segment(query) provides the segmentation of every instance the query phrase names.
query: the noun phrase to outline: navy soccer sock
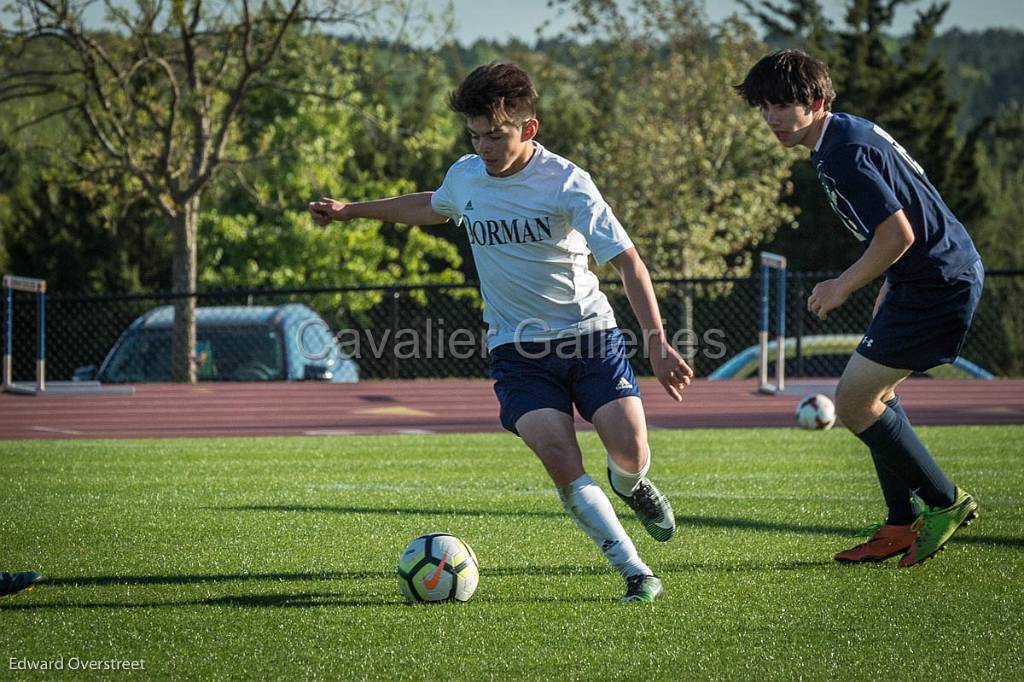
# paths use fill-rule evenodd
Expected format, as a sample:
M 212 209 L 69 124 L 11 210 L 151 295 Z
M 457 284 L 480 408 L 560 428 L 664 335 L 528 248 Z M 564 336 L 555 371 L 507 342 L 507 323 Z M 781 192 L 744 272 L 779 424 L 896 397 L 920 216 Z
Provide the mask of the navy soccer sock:
M 872 459 L 888 511 L 886 523 L 894 525 L 909 525 L 914 521 L 919 513 L 911 498 L 912 492 L 910 486 L 901 474 L 891 466 L 884 455 L 872 448 L 871 453 Z M 884 403 L 901 418 L 909 423 L 898 396 Z
M 907 419 L 888 405 L 877 421 L 857 436 L 871 449 L 873 457 L 881 461 L 885 468 L 897 473 L 910 488 L 930 507 L 944 508 L 952 505 L 955 497 L 955 489 L 928 450 L 919 439 Z

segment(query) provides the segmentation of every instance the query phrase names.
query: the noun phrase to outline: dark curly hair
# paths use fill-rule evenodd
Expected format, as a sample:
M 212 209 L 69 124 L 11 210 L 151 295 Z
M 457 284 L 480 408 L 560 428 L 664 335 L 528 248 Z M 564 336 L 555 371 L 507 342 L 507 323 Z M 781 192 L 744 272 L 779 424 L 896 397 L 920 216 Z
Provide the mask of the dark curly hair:
M 468 118 L 485 116 L 494 123 L 510 122 L 519 125 L 536 116 L 537 93 L 530 77 L 525 71 L 515 64 L 494 62 L 475 68 L 449 96 L 448 103 L 451 110 Z
M 798 104 L 808 107 L 816 100 L 823 99 L 825 111 L 830 110 L 836 94 L 826 65 L 802 51 L 794 49 L 784 49 L 764 56 L 752 67 L 743 82 L 734 86 L 735 91 L 751 106 Z

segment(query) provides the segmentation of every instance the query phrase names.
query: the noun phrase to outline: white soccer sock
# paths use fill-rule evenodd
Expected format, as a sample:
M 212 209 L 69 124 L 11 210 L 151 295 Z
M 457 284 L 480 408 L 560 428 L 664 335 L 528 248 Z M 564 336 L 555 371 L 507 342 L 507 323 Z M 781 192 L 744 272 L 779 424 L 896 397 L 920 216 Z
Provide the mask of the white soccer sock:
M 565 486 L 558 488 L 558 493 L 565 509 L 570 516 L 602 552 L 608 561 L 625 577 L 637 574 L 652 574 L 651 570 L 639 557 L 634 545 L 616 516 L 611 504 L 604 492 L 586 473 L 585 474 Z
M 609 453 L 607 460 L 608 466 L 610 473 L 610 481 L 613 488 L 621 494 L 628 497 L 635 491 L 641 479 L 646 476 L 651 464 L 651 454 L 649 445 L 648 444 L 646 461 L 639 472 L 629 472 L 623 469 L 616 464 Z

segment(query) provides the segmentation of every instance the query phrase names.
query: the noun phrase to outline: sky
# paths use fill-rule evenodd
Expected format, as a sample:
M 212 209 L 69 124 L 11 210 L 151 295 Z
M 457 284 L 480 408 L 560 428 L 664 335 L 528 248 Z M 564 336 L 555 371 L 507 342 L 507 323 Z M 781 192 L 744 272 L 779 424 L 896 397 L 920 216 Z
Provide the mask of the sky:
M 502 41 L 511 37 L 518 37 L 528 43 L 533 43 L 536 37 L 536 29 L 546 20 L 552 20 L 552 26 L 544 35 L 554 35 L 569 22 L 558 20 L 557 11 L 548 7 L 548 0 L 506 0 L 484 2 L 480 0 L 453 0 L 456 25 L 455 38 L 462 43 L 470 43 L 480 38 Z M 1006 27 L 1024 30 L 1024 0 L 951 0 L 950 7 L 939 29 L 940 34 L 955 27 L 967 31 L 975 31 L 998 27 Z M 706 0 L 705 6 L 711 19 L 716 22 L 734 13 L 754 23 L 736 0 Z M 898 10 L 893 25 L 895 34 L 904 34 L 909 32 L 918 11 L 926 8 L 932 3 L 927 0 L 920 0 Z M 823 0 L 822 4 L 829 18 L 841 26 L 846 4 L 843 0 Z
M 551 22 L 542 35 L 549 36 L 556 35 L 571 23 L 565 16 L 559 16 L 559 11 L 548 6 L 550 0 L 451 0 L 456 24 L 454 36 L 459 43 L 468 44 L 482 38 L 503 42 L 515 36 L 529 45 L 537 39 L 537 29 L 547 21 Z M 955 27 L 967 31 L 977 31 L 997 27 L 1007 27 L 1024 31 L 1024 0 L 950 0 L 950 7 L 939 27 L 939 34 Z M 760 31 L 760 27 L 737 0 L 703 0 L 710 20 L 719 21 L 734 13 L 753 24 Z M 934 0 L 918 0 L 898 9 L 893 25 L 894 33 L 902 36 L 910 31 L 918 11 L 927 8 Z M 827 16 L 837 26 L 841 27 L 847 0 L 820 0 Z M 87 25 L 95 27 L 104 24 L 104 3 L 96 1 L 86 10 Z M 112 0 L 116 6 L 134 6 L 133 0 Z M 442 0 L 424 0 L 431 7 L 439 6 Z M 786 4 L 785 0 L 774 0 L 779 4 Z M 630 0 L 617 0 L 623 5 Z M 0 8 L 0 21 L 5 16 Z

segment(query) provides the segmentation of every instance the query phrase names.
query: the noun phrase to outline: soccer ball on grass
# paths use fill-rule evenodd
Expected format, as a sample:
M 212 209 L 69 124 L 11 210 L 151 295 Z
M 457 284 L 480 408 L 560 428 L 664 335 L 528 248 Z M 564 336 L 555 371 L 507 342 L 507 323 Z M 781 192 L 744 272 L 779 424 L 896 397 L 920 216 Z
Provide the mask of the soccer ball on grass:
M 836 418 L 835 408 L 832 400 L 822 394 L 813 394 L 805 397 L 798 404 L 796 410 L 796 419 L 799 426 L 806 430 L 828 430 L 834 425 Z
M 399 589 L 409 604 L 424 602 L 457 601 L 464 602 L 469 600 L 476 590 L 479 580 L 479 570 L 475 553 L 465 542 L 448 533 L 438 532 L 423 535 L 412 540 L 406 547 L 400 557 L 397 570 Z

